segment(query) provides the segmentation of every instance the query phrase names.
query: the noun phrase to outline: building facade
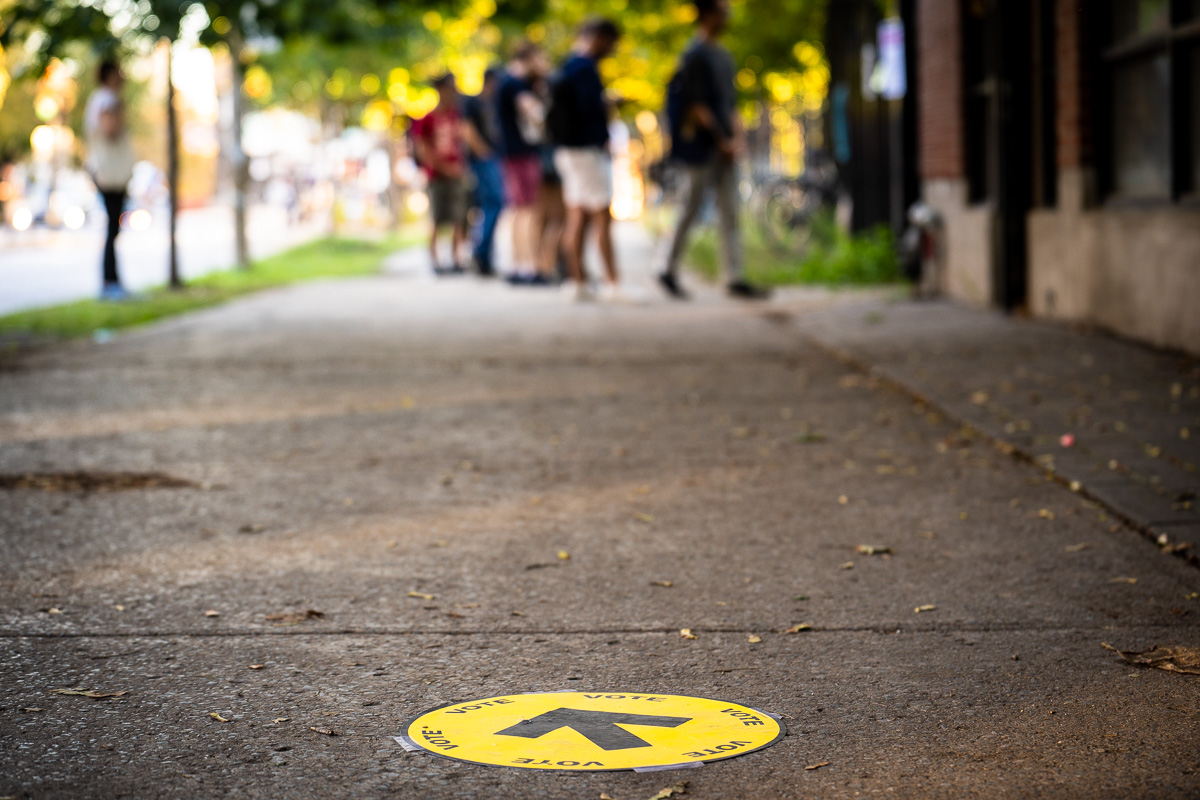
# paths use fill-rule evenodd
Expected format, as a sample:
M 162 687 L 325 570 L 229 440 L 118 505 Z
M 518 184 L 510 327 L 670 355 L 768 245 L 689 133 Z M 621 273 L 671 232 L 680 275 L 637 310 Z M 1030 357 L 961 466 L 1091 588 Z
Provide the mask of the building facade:
M 901 143 L 915 158 L 919 196 L 942 215 L 944 236 L 940 289 L 956 300 L 1093 325 L 1155 345 L 1200 353 L 1200 0 L 915 0 L 911 5 L 896 4 L 904 17 L 916 111 L 915 131 Z M 841 13 L 831 5 L 831 32 Z

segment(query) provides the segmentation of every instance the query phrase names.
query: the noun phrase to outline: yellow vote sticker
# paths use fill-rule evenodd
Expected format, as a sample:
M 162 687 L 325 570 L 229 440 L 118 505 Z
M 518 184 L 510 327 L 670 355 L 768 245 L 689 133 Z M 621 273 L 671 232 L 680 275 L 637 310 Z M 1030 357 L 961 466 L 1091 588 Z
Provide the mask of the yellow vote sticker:
M 533 769 L 587 771 L 636 770 L 688 766 L 743 755 L 774 744 L 786 733 L 783 723 L 769 714 L 739 704 L 707 698 L 645 693 L 558 692 L 506 695 L 451 704 L 425 712 L 407 724 L 400 744 L 455 760 L 479 764 Z

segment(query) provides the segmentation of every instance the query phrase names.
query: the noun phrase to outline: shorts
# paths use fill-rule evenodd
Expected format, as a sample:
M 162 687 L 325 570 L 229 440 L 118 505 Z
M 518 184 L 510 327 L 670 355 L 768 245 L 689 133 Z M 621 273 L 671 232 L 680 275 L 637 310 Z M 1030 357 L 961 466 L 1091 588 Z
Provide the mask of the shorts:
M 508 205 L 516 207 L 530 206 L 538 202 L 541 184 L 542 173 L 540 159 L 537 153 L 505 158 L 502 166 L 506 200 Z
M 469 187 L 464 179 L 441 176 L 435 176 L 429 179 L 428 190 L 431 214 L 435 225 L 461 224 L 467 220 Z
M 564 201 L 567 206 L 581 208 L 588 211 L 600 211 L 609 207 L 613 198 L 611 157 L 605 149 L 597 147 L 574 148 L 560 147 L 555 151 L 555 164 L 562 178 Z

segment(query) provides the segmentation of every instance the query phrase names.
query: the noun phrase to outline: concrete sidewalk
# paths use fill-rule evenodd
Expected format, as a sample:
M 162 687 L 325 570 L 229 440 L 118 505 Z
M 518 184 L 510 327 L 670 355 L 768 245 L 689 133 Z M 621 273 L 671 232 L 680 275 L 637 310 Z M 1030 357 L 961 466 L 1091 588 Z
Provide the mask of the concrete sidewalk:
M 879 299 L 797 316 L 796 327 L 833 353 L 908 392 L 996 441 L 1001 448 L 1022 455 L 1075 490 L 1090 496 L 1165 547 L 1199 564 L 1192 546 L 1200 541 L 1200 360 L 1053 323 L 1033 322 L 943 302 L 889 302 Z
M 1200 793 L 1198 678 L 1132 666 L 1101 646 L 1200 645 L 1200 573 L 1034 466 L 1010 457 L 910 395 L 829 354 L 832 344 L 865 358 L 875 331 L 890 329 L 895 353 L 926 315 L 856 294 L 790 291 L 768 306 L 737 305 L 706 289 L 691 304 L 577 305 L 562 294 L 466 280 L 429 281 L 402 258 L 384 276 L 292 286 L 118 336 L 104 346 L 85 341 L 22 356 L 0 381 L 0 540 L 0 797 L 547 798 L 645 800 L 681 780 L 692 798 L 890 797 L 1191 798 Z M 789 734 L 770 748 L 689 771 L 651 774 L 539 772 L 468 764 L 404 750 L 391 738 L 429 707 L 497 695 L 560 690 L 651 692 L 718 698 L 783 715 Z M 984 368 L 955 353 L 925 366 L 948 381 L 962 370 L 966 414 L 1007 395 L 997 383 L 978 383 Z M 649 243 L 627 231 L 620 248 L 633 279 L 649 287 Z M 1157 411 L 1122 417 L 1131 431 L 1151 430 Z M 124 694 L 99 699 L 51 693 L 59 688 Z M 1173 457 L 1186 458 L 1163 438 L 1145 438 Z M 1078 448 L 1100 447 L 1077 425 Z M 1179 410 L 1195 407 L 1184 378 Z M 1058 435 L 1051 422 L 1022 434 Z

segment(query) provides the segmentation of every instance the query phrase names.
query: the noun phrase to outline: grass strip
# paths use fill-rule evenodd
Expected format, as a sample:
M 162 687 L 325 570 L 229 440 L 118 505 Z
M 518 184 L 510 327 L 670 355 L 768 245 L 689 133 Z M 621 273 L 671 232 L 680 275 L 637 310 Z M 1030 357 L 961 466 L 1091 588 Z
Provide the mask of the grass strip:
M 181 290 L 157 287 L 138 294 L 134 299 L 114 303 L 91 299 L 13 313 L 0 318 L 0 336 L 6 338 L 65 339 L 93 334 L 97 331 L 120 329 L 215 305 L 252 292 L 306 280 L 358 276 L 376 273 L 389 253 L 421 241 L 422 234 L 414 231 L 396 234 L 377 240 L 333 236 L 317 239 L 255 262 L 249 270 L 234 269 L 212 272 L 192 280 Z

